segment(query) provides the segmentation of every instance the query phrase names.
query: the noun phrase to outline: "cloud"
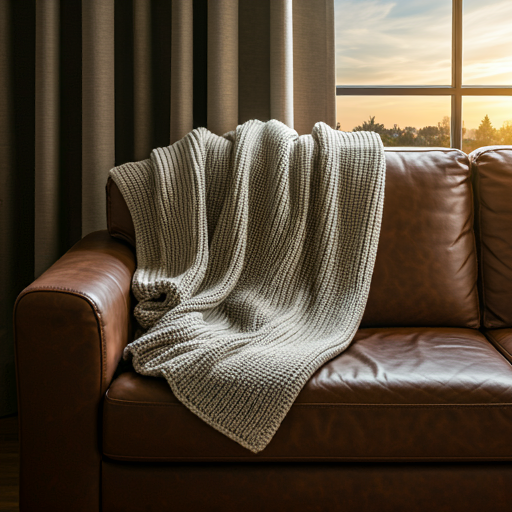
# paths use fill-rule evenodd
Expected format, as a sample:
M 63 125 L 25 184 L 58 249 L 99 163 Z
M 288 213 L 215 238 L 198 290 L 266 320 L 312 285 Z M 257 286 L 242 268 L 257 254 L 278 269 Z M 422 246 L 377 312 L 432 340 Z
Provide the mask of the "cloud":
M 335 0 L 336 18 L 336 67 L 338 84 L 355 85 L 447 85 L 451 83 L 451 2 L 447 0 L 365 0 Z M 512 84 L 512 0 L 489 0 L 484 4 L 479 0 L 464 0 L 464 79 L 467 84 L 493 85 Z
M 336 55 L 337 83 L 357 85 L 369 84 L 380 85 L 438 85 L 449 84 L 451 79 L 451 3 L 446 0 L 417 1 L 391 0 L 336 0 Z
M 463 77 L 464 83 L 475 85 L 512 85 L 512 2 L 508 0 L 500 0 L 482 5 L 480 1 L 466 0 L 464 6 L 464 56 Z

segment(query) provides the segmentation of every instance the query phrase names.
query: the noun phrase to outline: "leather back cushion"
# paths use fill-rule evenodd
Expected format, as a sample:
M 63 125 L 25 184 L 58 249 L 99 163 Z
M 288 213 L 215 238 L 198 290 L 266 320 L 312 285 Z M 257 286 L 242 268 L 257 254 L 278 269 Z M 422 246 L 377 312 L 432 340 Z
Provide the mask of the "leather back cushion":
M 468 157 L 458 150 L 442 149 L 386 148 L 387 168 L 384 213 L 377 257 L 371 288 L 362 326 L 444 326 L 479 327 L 479 312 L 477 282 L 477 266 L 473 222 L 472 190 Z M 108 224 L 111 235 L 134 243 L 134 228 L 128 209 L 115 183 L 110 180 L 107 186 Z
M 468 157 L 458 150 L 440 149 L 390 148 L 386 153 L 387 168 L 384 211 L 377 258 L 368 301 L 362 324 L 366 326 L 479 326 L 479 312 L 477 282 L 477 266 L 473 225 L 472 191 Z
M 482 323 L 484 327 L 491 328 L 512 327 L 512 146 L 491 146 L 477 149 L 470 156 L 474 179 L 477 244 L 479 254 L 480 276 L 480 288 L 482 308 Z

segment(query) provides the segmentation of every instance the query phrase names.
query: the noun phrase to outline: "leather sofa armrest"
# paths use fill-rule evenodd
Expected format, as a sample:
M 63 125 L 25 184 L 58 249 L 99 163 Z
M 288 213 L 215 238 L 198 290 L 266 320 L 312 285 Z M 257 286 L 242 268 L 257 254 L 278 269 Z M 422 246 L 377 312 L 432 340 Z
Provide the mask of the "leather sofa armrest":
M 130 284 L 135 267 L 135 256 L 127 244 L 111 238 L 106 230 L 87 235 L 41 276 L 21 293 L 15 304 L 14 319 L 20 432 L 20 510 L 98 511 L 100 506 L 100 466 L 101 458 L 100 415 L 102 398 L 111 381 L 123 351 L 131 336 Z

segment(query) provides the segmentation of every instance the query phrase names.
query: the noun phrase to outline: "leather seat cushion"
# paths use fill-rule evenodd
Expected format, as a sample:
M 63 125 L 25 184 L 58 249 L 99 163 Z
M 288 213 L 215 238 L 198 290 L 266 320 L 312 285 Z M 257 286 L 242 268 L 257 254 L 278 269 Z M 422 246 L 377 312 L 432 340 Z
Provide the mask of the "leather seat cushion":
M 260 454 L 253 454 L 203 422 L 176 399 L 165 379 L 141 376 L 133 372 L 122 373 L 111 385 L 104 402 L 103 433 L 103 452 L 112 459 L 138 461 L 192 461 L 263 460 L 267 461 L 438 460 L 512 460 L 512 366 L 479 331 L 460 328 L 372 328 L 359 330 L 351 346 L 343 353 L 320 368 L 306 384 L 270 444 Z

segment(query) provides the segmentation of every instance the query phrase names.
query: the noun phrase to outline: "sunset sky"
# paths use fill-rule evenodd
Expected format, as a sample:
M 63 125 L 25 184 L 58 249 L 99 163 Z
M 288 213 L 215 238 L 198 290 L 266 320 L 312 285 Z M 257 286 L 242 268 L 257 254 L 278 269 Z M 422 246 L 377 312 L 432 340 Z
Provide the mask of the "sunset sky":
M 336 18 L 336 72 L 338 85 L 449 85 L 451 81 L 451 0 L 335 0 Z M 463 85 L 512 85 L 512 0 L 464 0 L 464 49 Z M 402 127 L 434 125 L 450 114 L 450 97 L 359 97 L 337 97 L 337 117 L 342 129 L 349 130 L 375 114 L 377 121 L 389 128 L 395 123 Z M 476 128 L 487 113 L 495 127 L 501 127 L 504 121 L 512 121 L 512 97 L 468 97 L 463 100 L 463 117 L 466 128 Z

